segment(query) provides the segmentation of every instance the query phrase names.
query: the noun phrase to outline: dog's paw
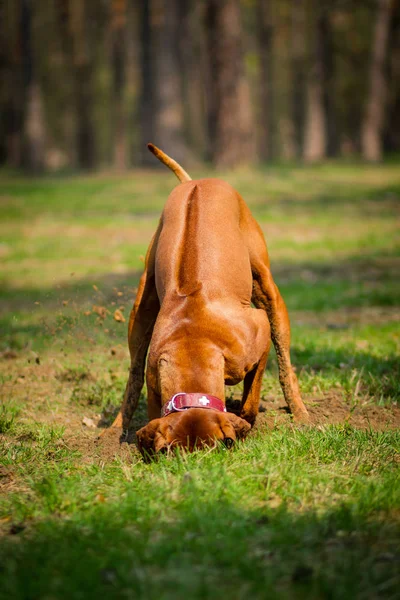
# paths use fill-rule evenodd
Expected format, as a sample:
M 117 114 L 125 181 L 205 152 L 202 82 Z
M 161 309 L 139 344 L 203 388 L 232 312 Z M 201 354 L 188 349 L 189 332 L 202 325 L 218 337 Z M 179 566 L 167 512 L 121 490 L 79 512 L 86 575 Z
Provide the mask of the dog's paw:
M 293 419 L 294 423 L 301 425 L 304 425 L 311 424 L 311 419 L 309 414 L 307 410 L 305 409 L 303 410 L 298 410 L 294 412 L 293 413 Z

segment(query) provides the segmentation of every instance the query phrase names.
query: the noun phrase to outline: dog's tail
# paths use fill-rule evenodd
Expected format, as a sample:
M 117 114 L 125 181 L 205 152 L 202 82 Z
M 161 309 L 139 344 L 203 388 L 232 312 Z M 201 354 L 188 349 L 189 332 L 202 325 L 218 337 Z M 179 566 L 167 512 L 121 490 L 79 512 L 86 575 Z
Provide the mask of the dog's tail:
M 191 178 L 185 170 L 173 159 L 167 155 L 161 150 L 151 143 L 148 143 L 147 146 L 150 151 L 163 163 L 173 171 L 181 183 L 191 181 Z

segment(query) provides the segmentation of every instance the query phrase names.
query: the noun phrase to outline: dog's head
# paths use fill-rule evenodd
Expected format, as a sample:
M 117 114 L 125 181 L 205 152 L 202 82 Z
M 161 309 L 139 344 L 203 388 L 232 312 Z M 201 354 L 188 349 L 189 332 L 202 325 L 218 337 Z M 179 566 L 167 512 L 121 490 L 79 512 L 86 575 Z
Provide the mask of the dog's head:
M 199 408 L 192 408 L 184 411 L 172 413 L 164 417 L 152 420 L 144 427 L 137 431 L 138 446 L 143 455 L 151 455 L 178 446 L 191 451 L 195 449 L 213 445 L 217 442 L 222 442 L 228 447 L 232 446 L 237 439 L 244 439 L 251 427 L 246 421 L 234 414 Z

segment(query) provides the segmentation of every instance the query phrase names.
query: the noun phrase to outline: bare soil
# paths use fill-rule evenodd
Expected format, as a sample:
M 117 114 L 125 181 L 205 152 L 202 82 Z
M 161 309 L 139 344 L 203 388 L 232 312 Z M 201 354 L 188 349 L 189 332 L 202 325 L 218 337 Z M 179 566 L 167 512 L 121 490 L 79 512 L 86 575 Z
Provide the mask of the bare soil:
M 400 408 L 394 405 L 386 406 L 380 406 L 373 404 L 359 404 L 352 406 L 338 393 L 333 392 L 321 397 L 306 397 L 305 402 L 311 417 L 311 426 L 323 427 L 332 424 L 350 425 L 356 428 L 377 430 L 392 429 L 400 427 Z M 120 443 L 121 429 L 106 430 L 100 439 L 86 438 L 75 435 L 73 448 L 79 450 L 87 457 L 106 461 L 118 456 L 130 462 L 135 462 L 141 458 L 136 446 L 135 431 L 147 423 L 147 418 L 142 414 L 134 419 L 134 427 L 130 430 L 127 443 Z M 271 429 L 281 426 L 296 427 L 284 401 L 280 399 L 271 399 L 265 401 L 261 401 L 260 410 L 255 426 L 250 435 L 257 433 L 266 429 Z M 236 400 L 228 402 L 228 408 L 233 412 L 239 412 L 240 402 Z
M 308 397 L 304 398 L 307 407 L 311 417 L 311 424 L 315 426 L 323 426 L 331 424 L 347 424 L 356 428 L 380 430 L 400 428 L 400 408 L 395 405 L 380 406 L 372 403 L 364 404 L 360 403 L 353 405 L 343 397 L 340 392 L 331 391 L 322 397 Z M 284 401 L 271 399 L 261 402 L 260 411 L 255 428 L 259 429 L 265 426 L 276 426 L 291 423 L 291 418 Z
M 147 423 L 146 407 L 144 402 L 140 403 L 133 420 L 127 443 L 120 443 L 121 430 L 105 430 L 106 424 L 98 406 L 82 406 L 69 401 L 73 383 L 65 381 L 65 371 L 60 360 L 55 359 L 38 365 L 33 355 L 28 360 L 12 356 L 2 356 L 2 365 L 9 374 L 9 378 L 3 386 L 2 393 L 23 401 L 24 409 L 17 419 L 23 422 L 35 421 L 64 427 L 63 443 L 73 450 L 79 451 L 83 462 L 106 462 L 118 457 L 124 462 L 132 463 L 142 459 L 136 446 L 135 432 Z M 311 426 L 323 427 L 330 424 L 342 424 L 358 428 L 379 430 L 400 428 L 400 407 L 390 404 L 382 406 L 370 402 L 353 404 L 343 396 L 340 390 L 332 390 L 324 394 L 304 396 L 304 400 L 311 416 Z M 291 427 L 295 426 L 282 397 L 271 397 L 261 401 L 259 414 L 252 434 L 268 429 L 283 426 Z M 238 413 L 240 409 L 240 399 L 236 398 L 227 401 L 228 410 Z M 118 408 L 111 414 L 107 414 L 106 422 L 111 423 Z M 93 427 L 84 425 L 85 418 L 93 422 Z M 8 479 L 9 473 L 0 474 L 1 479 Z

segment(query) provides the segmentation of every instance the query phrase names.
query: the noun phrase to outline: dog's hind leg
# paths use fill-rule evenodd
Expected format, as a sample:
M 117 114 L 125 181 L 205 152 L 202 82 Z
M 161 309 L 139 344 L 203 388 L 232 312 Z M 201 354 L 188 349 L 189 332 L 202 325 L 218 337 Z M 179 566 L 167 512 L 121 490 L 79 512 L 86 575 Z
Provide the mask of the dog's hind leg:
M 290 324 L 286 305 L 274 281 L 270 270 L 268 253 L 263 234 L 259 226 L 251 215 L 249 210 L 243 202 L 241 206 L 242 212 L 241 228 L 248 247 L 253 279 L 252 303 L 258 308 L 264 309 L 267 313 L 271 329 L 271 336 L 277 356 L 280 383 L 285 399 L 290 410 L 296 420 L 305 422 L 309 422 L 309 414 L 301 398 L 298 381 L 291 365 L 290 354 Z
M 265 308 L 270 322 L 272 340 L 276 351 L 279 373 L 279 379 L 284 396 L 290 410 L 296 420 L 305 422 L 309 421 L 309 417 L 308 412 L 301 398 L 298 382 L 295 374 L 291 365 L 290 354 L 290 324 L 287 309 L 279 290 L 273 280 L 269 268 L 264 265 L 256 270 L 254 274 L 252 303 L 258 308 Z

